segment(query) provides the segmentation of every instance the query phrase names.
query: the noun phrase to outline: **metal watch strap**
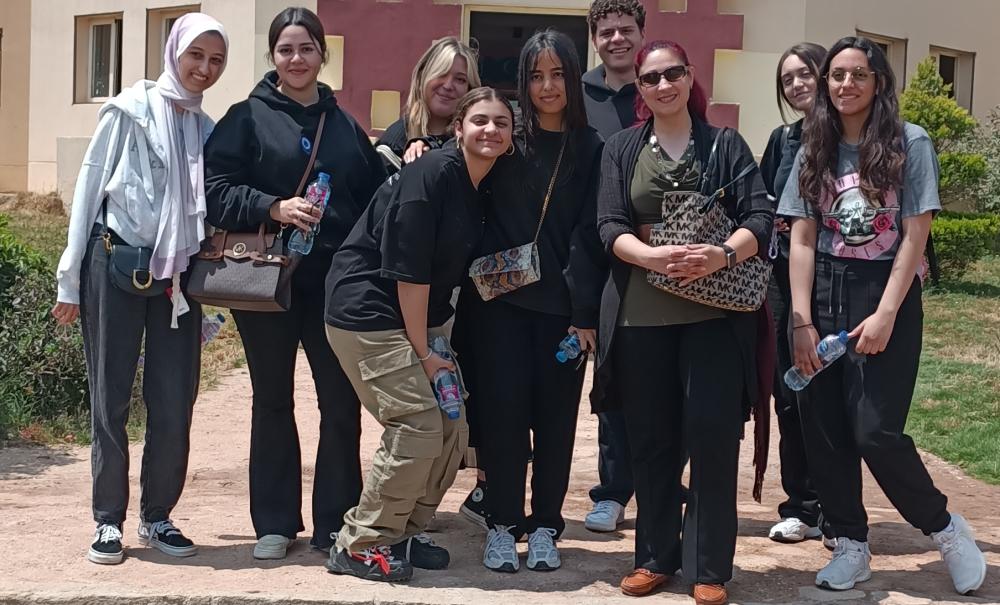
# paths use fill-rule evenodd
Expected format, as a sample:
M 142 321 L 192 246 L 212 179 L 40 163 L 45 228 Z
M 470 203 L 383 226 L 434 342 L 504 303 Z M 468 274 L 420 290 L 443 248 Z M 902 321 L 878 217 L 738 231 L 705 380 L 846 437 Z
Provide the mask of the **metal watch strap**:
M 724 244 L 721 246 L 726 256 L 727 269 L 733 269 L 737 264 L 737 256 L 736 252 L 732 247 L 727 244 Z

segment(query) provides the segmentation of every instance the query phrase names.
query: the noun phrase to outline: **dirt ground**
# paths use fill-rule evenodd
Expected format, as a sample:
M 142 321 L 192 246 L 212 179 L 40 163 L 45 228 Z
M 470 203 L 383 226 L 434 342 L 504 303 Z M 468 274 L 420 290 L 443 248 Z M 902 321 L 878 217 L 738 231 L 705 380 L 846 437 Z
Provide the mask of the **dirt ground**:
M 412 582 L 404 585 L 381 585 L 327 574 L 322 566 L 325 555 L 311 550 L 301 538 L 284 561 L 258 562 L 250 556 L 254 540 L 248 509 L 249 376 L 244 369 L 223 377 L 213 391 L 203 393 L 196 406 L 188 484 L 172 519 L 201 546 L 198 556 L 177 560 L 138 545 L 135 537 L 141 444 L 132 445 L 132 500 L 125 528 L 126 558 L 122 565 L 107 567 L 90 564 L 84 556 L 92 536 L 89 453 L 85 448 L 9 448 L 0 451 L 0 533 L 6 545 L 0 558 L 0 605 L 19 603 L 174 603 L 178 604 L 275 603 L 547 603 L 573 605 L 638 602 L 619 593 L 618 581 L 631 569 L 635 505 L 629 506 L 625 528 L 613 534 L 591 534 L 581 523 L 590 506 L 586 491 L 596 480 L 596 419 L 581 405 L 572 481 L 565 508 L 568 526 L 560 545 L 564 568 L 546 575 L 525 569 L 514 575 L 489 572 L 480 564 L 484 533 L 456 512 L 475 479 L 472 471 L 463 471 L 444 502 L 433 529 L 435 540 L 452 551 L 452 568 L 441 572 L 417 571 Z M 951 510 L 965 514 L 973 526 L 990 565 L 986 583 L 975 596 L 957 596 L 930 539 L 904 523 L 867 475 L 866 500 L 871 518 L 874 577 L 856 590 L 836 594 L 813 588 L 813 576 L 830 556 L 817 540 L 791 546 L 770 542 L 765 536 L 782 496 L 777 468 L 776 427 L 772 422 L 772 449 L 762 505 L 752 501 L 751 443 L 743 444 L 739 504 L 740 527 L 734 580 L 728 585 L 733 603 L 881 603 L 903 605 L 930 603 L 1000 603 L 1000 488 L 971 479 L 956 468 L 928 455 L 924 457 L 937 484 L 949 497 Z M 315 452 L 318 415 L 308 367 L 301 356 L 297 392 L 299 428 L 304 452 Z M 676 579 L 643 603 L 690 603 L 689 587 Z M 366 465 L 379 437 L 379 426 L 366 416 L 361 448 Z M 304 471 L 304 517 L 309 525 L 312 463 Z

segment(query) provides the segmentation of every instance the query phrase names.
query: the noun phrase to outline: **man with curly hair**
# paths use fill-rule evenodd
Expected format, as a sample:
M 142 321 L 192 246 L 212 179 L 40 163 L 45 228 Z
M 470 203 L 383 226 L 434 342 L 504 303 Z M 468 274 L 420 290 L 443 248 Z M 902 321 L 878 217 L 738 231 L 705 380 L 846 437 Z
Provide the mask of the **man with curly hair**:
M 583 74 L 583 84 L 586 110 L 590 124 L 606 139 L 616 132 L 632 125 L 635 121 L 634 104 L 636 92 L 635 83 L 635 58 L 643 43 L 645 20 L 645 10 L 640 0 L 595 0 L 590 7 L 587 19 L 593 44 L 603 64 Z

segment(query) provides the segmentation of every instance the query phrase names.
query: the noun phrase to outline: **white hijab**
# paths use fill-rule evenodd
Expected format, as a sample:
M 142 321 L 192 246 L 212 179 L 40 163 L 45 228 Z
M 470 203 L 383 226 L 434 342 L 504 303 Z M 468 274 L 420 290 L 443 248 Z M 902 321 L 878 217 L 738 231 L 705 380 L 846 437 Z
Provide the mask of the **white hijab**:
M 177 326 L 177 317 L 188 309 L 180 288 L 179 275 L 188 268 L 190 256 L 197 253 L 205 236 L 206 207 L 203 162 L 203 146 L 205 139 L 201 108 L 202 94 L 189 92 L 181 83 L 179 59 L 195 39 L 203 33 L 213 31 L 220 34 L 228 52 L 228 38 L 222 24 L 210 16 L 196 12 L 183 15 L 174 23 L 165 46 L 164 61 L 165 69 L 155 84 L 160 96 L 150 98 L 157 134 L 165 149 L 167 182 L 150 267 L 155 279 L 173 279 L 173 307 L 172 328 Z

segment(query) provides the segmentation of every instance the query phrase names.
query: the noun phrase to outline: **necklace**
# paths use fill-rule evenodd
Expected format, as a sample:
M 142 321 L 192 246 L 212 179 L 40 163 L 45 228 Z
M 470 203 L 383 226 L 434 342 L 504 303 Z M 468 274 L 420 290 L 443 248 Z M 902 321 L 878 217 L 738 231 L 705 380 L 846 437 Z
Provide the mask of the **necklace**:
M 694 144 L 693 136 L 689 135 L 689 141 L 687 146 L 678 161 L 678 168 L 683 168 L 682 179 L 690 170 L 690 154 L 689 152 L 693 150 Z M 650 136 L 649 143 L 651 150 L 658 162 L 663 166 L 670 160 L 665 156 L 654 131 Z M 670 182 L 675 189 L 681 185 L 677 180 L 672 178 Z

